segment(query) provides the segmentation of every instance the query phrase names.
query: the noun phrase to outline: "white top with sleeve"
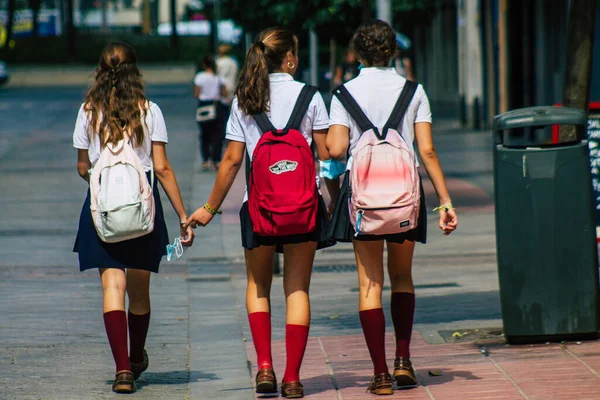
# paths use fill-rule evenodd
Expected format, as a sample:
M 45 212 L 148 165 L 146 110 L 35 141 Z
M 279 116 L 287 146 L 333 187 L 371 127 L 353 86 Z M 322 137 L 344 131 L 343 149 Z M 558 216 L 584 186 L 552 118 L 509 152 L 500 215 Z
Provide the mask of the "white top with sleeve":
M 145 171 L 150 171 L 152 167 L 151 157 L 152 151 L 152 142 L 159 142 L 168 143 L 168 135 L 163 115 L 158 105 L 149 101 L 149 107 L 145 117 L 145 122 L 142 122 L 145 136 L 142 146 L 138 147 L 134 147 L 135 153 L 139 156 Z M 79 110 L 73 134 L 73 146 L 78 149 L 88 150 L 89 159 L 93 167 L 99 158 L 101 150 L 99 136 L 97 132 L 88 132 L 90 117 L 84 107 L 83 103 Z
M 344 84 L 346 88 L 375 127 L 382 128 L 388 120 L 407 80 L 401 76 L 392 68 L 369 67 L 361 69 L 359 76 Z M 429 102 L 422 85 L 419 85 L 398 130 L 405 138 L 414 152 L 414 124 L 422 122 L 431 123 L 432 121 Z M 330 112 L 330 125 L 342 125 L 349 128 L 350 141 L 349 152 L 354 149 L 362 132 L 358 126 L 336 96 L 332 97 Z M 348 160 L 348 170 L 351 165 L 351 160 Z
M 294 80 L 292 76 L 286 73 L 273 73 L 269 75 L 270 81 L 270 112 L 266 114 L 276 129 L 283 129 L 289 121 L 293 109 L 304 84 Z M 226 133 L 226 139 L 245 143 L 248 152 L 251 156 L 263 133 L 251 115 L 245 115 L 238 107 L 237 96 L 233 101 L 230 117 L 227 124 Z M 326 108 L 321 94 L 317 92 L 312 99 L 300 126 L 300 130 L 310 146 L 312 142 L 312 132 L 316 130 L 328 129 L 329 120 Z
M 200 72 L 194 77 L 194 82 L 195 86 L 200 87 L 199 101 L 207 101 L 220 100 L 221 96 L 221 88 L 224 84 L 224 79 L 212 73 L 204 72 Z

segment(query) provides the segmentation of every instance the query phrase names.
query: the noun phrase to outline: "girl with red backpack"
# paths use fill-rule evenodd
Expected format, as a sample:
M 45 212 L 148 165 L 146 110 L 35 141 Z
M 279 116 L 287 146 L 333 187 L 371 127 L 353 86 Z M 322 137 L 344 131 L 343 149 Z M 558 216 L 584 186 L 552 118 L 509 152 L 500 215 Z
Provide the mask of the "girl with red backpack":
M 327 183 L 333 198 L 337 198 L 330 226 L 330 237 L 338 241 L 353 243 L 357 264 L 359 283 L 359 313 L 364 335 L 374 367 L 374 374 L 368 389 L 373 394 L 388 395 L 393 393 L 392 377 L 389 373 L 384 347 L 385 321 L 381 298 L 384 281 L 383 262 L 384 244 L 387 244 L 388 271 L 392 289 L 391 312 L 396 338 L 396 350 L 393 375 L 398 387 L 409 387 L 418 384 L 410 359 L 409 346 L 413 323 L 415 300 L 411 269 L 415 242 L 425 243 L 427 221 L 424 196 L 417 169 L 418 164 L 413 143 L 415 139 L 419 155 L 439 197 L 439 226 L 447 236 L 456 229 L 458 222 L 432 140 L 431 115 L 428 99 L 422 87 L 405 79 L 389 66 L 396 51 L 395 33 L 387 23 L 376 20 L 359 26 L 352 39 L 351 46 L 364 66 L 358 76 L 334 91 L 330 113 L 330 127 L 326 142 L 331 158 L 338 159 L 348 158 L 348 166 L 341 189 L 337 178 Z
M 160 182 L 181 222 L 180 243 L 184 246 L 191 246 L 194 236 L 193 230 L 182 227 L 187 216 L 174 172 L 167 158 L 166 149 L 168 137 L 164 119 L 160 107 L 146 98 L 141 74 L 137 66 L 134 50 L 127 43 L 110 43 L 101 54 L 95 78 L 79 111 L 73 135 L 73 144 L 77 151 L 77 169 L 80 176 L 89 184 L 99 174 L 103 177 L 101 193 L 112 185 L 117 185 L 116 192 L 123 192 L 124 188 L 146 178 L 152 187 L 148 191 L 153 197 L 154 213 L 142 212 L 154 216 L 152 232 L 131 239 L 106 242 L 97 233 L 97 221 L 93 219 L 91 210 L 94 206 L 89 189 L 81 212 L 78 231 L 73 251 L 78 253 L 80 270 L 99 269 L 103 293 L 103 315 L 106 332 L 116 366 L 116 374 L 112 389 L 118 393 L 132 393 L 135 389 L 135 381 L 148 367 L 148 356 L 144 348 L 150 321 L 150 298 L 149 291 L 151 272 L 157 273 L 162 256 L 166 254 L 166 250 L 169 240 L 157 183 Z M 98 162 L 103 153 L 128 141 L 141 170 L 136 179 L 127 179 L 128 175 L 113 177 Z M 131 222 L 121 218 L 111 226 L 113 231 L 127 231 L 124 222 Z M 129 300 L 128 312 L 125 311 L 125 297 L 127 293 Z M 108 219 L 109 212 L 103 212 L 103 218 Z M 96 170 L 90 175 L 90 171 L 97 166 Z
M 307 342 L 310 322 L 309 286 L 315 249 L 327 246 L 328 215 L 325 204 L 318 192 L 315 163 L 310 146 L 313 139 L 320 159 L 329 159 L 325 143 L 329 120 L 322 97 L 316 90 L 292 79 L 298 65 L 298 40 L 294 34 L 282 28 L 270 28 L 260 33 L 248 52 L 241 74 L 226 131 L 229 143 L 218 172 L 216 181 L 206 204 L 195 212 L 188 220 L 192 227 L 207 225 L 219 210 L 241 166 L 247 150 L 247 194 L 240 212 L 242 243 L 245 253 L 248 280 L 246 298 L 249 322 L 257 355 L 258 373 L 256 377 L 256 391 L 260 394 L 277 393 L 277 384 L 271 357 L 271 342 L 270 293 L 274 252 L 284 252 L 284 290 L 286 298 L 286 345 L 287 361 L 280 392 L 284 398 L 301 398 L 304 394 L 299 373 Z

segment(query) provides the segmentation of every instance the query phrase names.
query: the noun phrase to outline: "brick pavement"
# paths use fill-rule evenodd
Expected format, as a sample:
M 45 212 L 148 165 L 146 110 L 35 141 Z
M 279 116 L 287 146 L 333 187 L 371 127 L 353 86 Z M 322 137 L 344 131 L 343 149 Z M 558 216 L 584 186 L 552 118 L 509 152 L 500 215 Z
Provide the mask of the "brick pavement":
M 391 398 L 401 398 L 407 400 L 510 400 L 514 399 L 551 400 L 600 399 L 600 342 L 596 341 L 579 343 L 550 344 L 511 346 L 499 343 L 430 344 L 415 330 L 411 349 L 413 363 L 418 376 L 419 386 L 413 389 L 397 390 Z M 379 397 L 365 393 L 372 371 L 372 367 L 362 334 L 341 336 L 311 336 L 301 372 L 301 376 L 308 398 L 315 400 L 341 400 L 377 398 Z M 285 344 L 282 340 L 273 342 L 274 368 L 280 377 L 285 367 Z M 390 367 L 392 369 L 393 335 L 388 333 L 386 345 Z M 249 343 L 247 348 L 253 374 L 257 373 L 253 346 Z M 481 347 L 486 348 L 486 355 L 482 354 Z

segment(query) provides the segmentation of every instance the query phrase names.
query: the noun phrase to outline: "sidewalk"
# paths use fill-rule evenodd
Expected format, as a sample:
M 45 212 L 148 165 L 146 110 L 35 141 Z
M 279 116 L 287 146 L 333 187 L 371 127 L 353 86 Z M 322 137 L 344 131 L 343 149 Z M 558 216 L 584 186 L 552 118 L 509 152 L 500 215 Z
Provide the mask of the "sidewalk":
M 61 95 L 64 113 L 44 109 L 45 99 L 21 110 L 22 93 L 0 99 L 10 112 L 7 150 L 0 154 L 0 306 L 0 399 L 121 399 L 109 390 L 114 366 L 102 323 L 102 293 L 96 271 L 78 272 L 77 258 L 71 250 L 86 185 L 75 173 L 75 156 L 69 140 L 81 93 L 66 89 Z M 417 246 L 414 264 L 417 303 L 411 352 L 420 382 L 419 388 L 397 392 L 391 398 L 414 399 L 534 399 L 545 400 L 600 399 L 600 342 L 507 346 L 502 341 L 495 252 L 489 133 L 436 130 L 436 144 L 460 218 L 460 229 L 448 238 L 439 233 L 435 213 L 429 214 L 429 244 Z M 245 309 L 245 271 L 237 215 L 243 194 L 244 178 L 241 173 L 223 207 L 224 213 L 205 228 L 197 229 L 196 243 L 179 261 L 162 263 L 160 273 L 152 277 L 152 316 L 147 346 L 151 365 L 138 382 L 139 390 L 128 399 L 254 399 L 255 357 Z M 358 286 L 352 248 L 344 244 L 318 252 L 311 285 L 312 323 L 308 348 L 301 374 L 309 399 L 368 399 L 377 397 L 364 393 L 372 372 L 357 313 Z M 153 88 L 148 96 L 159 101 L 169 128 L 168 152 L 189 211 L 204 204 L 216 175 L 198 172 L 197 135 L 193 118 L 193 106 L 183 85 L 175 88 Z M 281 276 L 275 276 L 272 289 L 273 347 L 277 377 L 282 379 L 285 360 L 285 314 Z M 384 287 L 384 306 L 388 325 L 387 348 L 389 364 L 393 363 L 393 331 L 389 314 L 389 287 Z M 178 220 L 163 195 L 163 204 L 171 237 L 178 230 Z M 432 186 L 424 180 L 430 210 L 435 205 Z M 454 331 L 464 336 L 453 339 Z

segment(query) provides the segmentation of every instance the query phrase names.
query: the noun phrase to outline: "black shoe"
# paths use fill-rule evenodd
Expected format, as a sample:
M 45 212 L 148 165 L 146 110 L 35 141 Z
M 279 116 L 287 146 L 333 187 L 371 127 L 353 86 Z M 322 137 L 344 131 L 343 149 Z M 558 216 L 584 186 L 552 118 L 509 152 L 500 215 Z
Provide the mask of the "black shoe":
M 149 365 L 149 359 L 146 351 L 144 348 L 143 353 L 143 361 L 139 363 L 130 362 L 134 380 L 138 380 L 141 374 L 145 371 L 146 371 Z
M 400 357 L 394 360 L 394 378 L 399 388 L 411 388 L 417 386 L 417 381 L 415 372 L 409 359 Z

